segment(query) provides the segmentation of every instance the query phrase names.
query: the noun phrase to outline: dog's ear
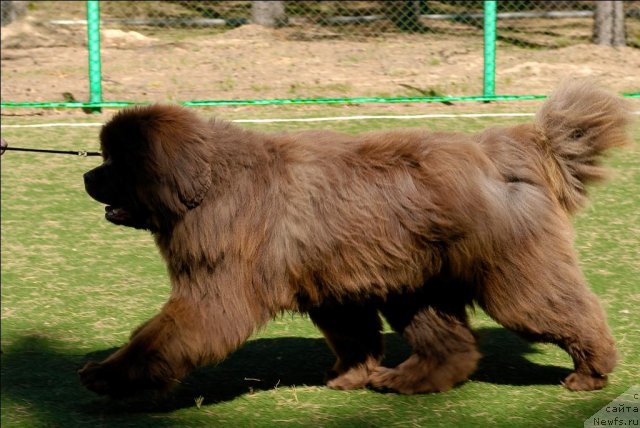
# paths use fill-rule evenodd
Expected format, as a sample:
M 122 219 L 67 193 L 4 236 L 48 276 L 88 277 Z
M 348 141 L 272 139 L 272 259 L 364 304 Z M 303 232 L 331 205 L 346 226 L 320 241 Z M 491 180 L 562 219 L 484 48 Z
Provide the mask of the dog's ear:
M 162 196 L 166 203 L 172 205 L 173 211 L 181 211 L 179 204 L 188 209 L 194 208 L 200 204 L 210 187 L 212 179 L 212 173 L 209 154 L 210 146 L 208 142 L 211 132 L 207 124 L 185 108 L 177 106 L 157 105 L 148 108 L 148 120 L 141 122 L 142 131 L 149 146 L 147 152 L 150 157 L 147 162 L 147 166 L 165 187 Z
M 212 173 L 210 164 L 203 159 L 194 159 L 189 156 L 185 158 L 180 158 L 177 162 L 176 168 L 173 170 L 175 187 L 181 202 L 190 209 L 198 206 L 202 201 L 208 190 L 211 185 L 212 179 Z

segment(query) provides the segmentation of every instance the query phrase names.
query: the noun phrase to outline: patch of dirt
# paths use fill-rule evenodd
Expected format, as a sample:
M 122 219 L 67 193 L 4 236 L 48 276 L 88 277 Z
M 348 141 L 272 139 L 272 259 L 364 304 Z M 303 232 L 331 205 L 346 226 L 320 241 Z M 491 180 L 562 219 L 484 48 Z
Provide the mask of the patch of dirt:
M 482 93 L 483 46 L 481 31 L 475 36 L 432 33 L 416 35 L 391 35 L 387 37 L 358 40 L 339 38 L 328 30 L 321 31 L 296 27 L 273 30 L 254 25 L 245 25 L 225 32 L 209 30 L 156 31 L 147 35 L 140 32 L 106 28 L 102 30 L 103 98 L 108 101 L 174 101 L 216 99 L 242 99 L 443 95 L 477 95 Z M 2 29 L 1 96 L 3 101 L 64 101 L 63 93 L 70 93 L 78 100 L 88 100 L 86 28 L 80 25 L 55 25 L 26 18 Z M 612 48 L 581 44 L 554 49 L 519 48 L 500 42 L 497 51 L 496 92 L 500 94 L 546 94 L 563 78 L 574 76 L 594 76 L 610 89 L 621 92 L 640 91 L 640 50 L 628 47 Z
M 66 47 L 80 44 L 81 45 L 86 38 L 86 29 L 76 26 L 55 26 L 44 24 L 30 16 L 24 18 L 2 28 L 1 35 L 1 46 L 3 51 L 6 49 L 10 51 L 17 50 L 26 50 L 45 47 Z
M 157 42 L 157 39 L 152 38 L 135 31 L 125 31 L 117 29 L 105 29 L 101 31 L 101 40 L 102 46 L 109 48 L 128 48 L 146 46 Z

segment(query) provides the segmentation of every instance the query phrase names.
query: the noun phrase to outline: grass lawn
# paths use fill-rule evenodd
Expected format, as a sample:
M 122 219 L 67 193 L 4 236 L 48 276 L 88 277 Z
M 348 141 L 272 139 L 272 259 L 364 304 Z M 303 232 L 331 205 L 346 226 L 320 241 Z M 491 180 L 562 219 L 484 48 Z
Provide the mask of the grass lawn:
M 635 143 L 629 150 L 618 152 L 608 161 L 614 172 L 610 181 L 592 189 L 592 204 L 576 218 L 576 244 L 587 279 L 604 304 L 618 347 L 621 360 L 606 389 L 593 392 L 571 393 L 559 385 L 573 365 L 567 354 L 552 345 L 528 344 L 491 321 L 479 310 L 471 320 L 480 334 L 483 359 L 471 380 L 446 393 L 410 396 L 364 390 L 345 392 L 329 390 L 322 383 L 323 373 L 334 361 L 319 332 L 306 317 L 287 314 L 277 319 L 221 364 L 197 370 L 167 397 L 144 396 L 124 401 L 113 401 L 99 397 L 81 387 L 76 371 L 89 359 L 101 359 L 126 341 L 131 330 L 158 310 L 169 294 L 169 285 L 164 266 L 148 233 L 111 225 L 103 219 L 103 207 L 85 195 L 81 174 L 99 163 L 99 158 L 8 152 L 2 157 L 1 207 L 2 255 L 1 423 L 3 427 L 72 426 L 110 427 L 119 426 L 179 427 L 200 426 L 266 427 L 273 426 L 373 427 L 452 426 L 554 426 L 583 427 L 583 421 L 640 380 L 640 163 L 640 125 L 632 130 Z M 323 127 L 352 132 L 402 126 L 426 126 L 440 130 L 476 131 L 489 126 L 515 124 L 527 118 L 485 118 L 408 121 L 377 120 L 323 123 L 246 125 L 271 130 Z M 79 128 L 4 128 L 2 133 L 12 146 L 97 150 L 97 127 Z M 408 350 L 396 335 L 387 333 L 387 364 L 399 363 Z M 3 118 L 3 124 L 60 121 L 46 118 Z

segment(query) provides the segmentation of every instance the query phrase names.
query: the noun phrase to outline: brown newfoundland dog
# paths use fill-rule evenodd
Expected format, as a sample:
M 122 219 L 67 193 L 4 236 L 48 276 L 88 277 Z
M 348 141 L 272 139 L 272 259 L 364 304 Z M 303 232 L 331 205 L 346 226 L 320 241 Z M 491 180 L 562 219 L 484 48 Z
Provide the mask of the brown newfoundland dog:
M 323 131 L 266 134 L 245 130 L 224 121 L 203 119 L 179 106 L 157 105 L 124 109 L 103 127 L 100 135 L 104 164 L 84 174 L 87 193 L 106 206 L 106 219 L 115 224 L 150 230 L 167 265 L 172 287 L 170 298 L 159 313 L 134 331 L 128 343 L 101 363 L 90 362 L 79 372 L 83 385 L 100 394 L 122 396 L 143 389 L 164 389 L 196 367 L 220 361 L 245 342 L 252 333 L 283 311 L 306 312 L 321 331 L 338 359 L 329 374 L 328 386 L 344 390 L 370 386 L 408 393 L 443 391 L 468 378 L 481 358 L 465 310 L 475 303 L 501 324 L 530 340 L 555 343 L 571 355 L 576 369 L 563 382 L 571 390 L 602 389 L 616 362 L 614 342 L 599 302 L 587 286 L 577 263 L 570 216 L 586 202 L 585 185 L 604 176 L 599 160 L 605 150 L 628 142 L 625 129 L 631 118 L 622 100 L 584 82 L 563 84 L 542 107 L 533 123 L 487 130 L 478 134 L 434 133 L 424 129 L 380 131 L 354 135 Z M 396 368 L 382 367 L 381 314 L 411 346 L 414 352 Z

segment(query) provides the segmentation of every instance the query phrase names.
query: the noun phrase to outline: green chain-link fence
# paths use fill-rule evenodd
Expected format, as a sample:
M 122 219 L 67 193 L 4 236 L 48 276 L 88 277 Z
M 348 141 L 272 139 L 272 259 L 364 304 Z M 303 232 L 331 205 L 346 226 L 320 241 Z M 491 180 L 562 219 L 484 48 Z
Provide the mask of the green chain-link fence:
M 469 99 L 493 99 L 507 95 L 530 98 L 546 85 L 523 81 L 520 76 L 534 74 L 540 82 L 564 74 L 607 74 L 608 71 L 579 69 L 598 34 L 594 26 L 599 7 L 596 1 L 408 1 L 120 1 L 76 2 L 61 1 L 3 2 L 3 22 L 8 3 L 27 3 L 26 16 L 3 28 L 2 107 L 27 106 L 65 106 L 94 107 L 156 101 L 172 101 L 198 105 L 386 101 L 451 101 Z M 640 46 L 640 1 L 623 1 L 615 4 L 607 17 L 622 22 L 624 48 L 617 49 L 621 70 L 631 66 Z M 639 89 L 629 69 L 629 82 L 620 88 L 636 97 Z M 482 30 L 496 28 L 498 64 L 492 64 L 493 33 Z M 560 60 L 572 57 L 570 70 Z M 614 55 L 598 49 L 592 55 Z M 495 22 L 485 13 L 497 11 Z M 87 77 L 88 67 L 94 79 Z
M 106 24 L 122 28 L 139 29 L 156 27 L 167 28 L 215 28 L 220 31 L 259 20 L 276 25 L 304 29 L 304 38 L 379 38 L 401 33 L 417 33 L 456 36 L 466 35 L 475 36 L 482 30 L 484 2 L 463 0 L 435 1 L 420 0 L 398 1 L 323 1 L 270 1 L 267 8 L 257 8 L 252 1 L 176 1 L 154 2 L 101 2 Z M 595 1 L 534 1 L 497 1 L 498 23 L 500 38 L 515 45 L 544 48 L 553 48 L 575 43 L 590 41 L 591 23 L 596 5 Z M 640 12 L 638 2 L 628 1 L 623 3 L 628 17 L 638 19 Z M 630 41 L 638 47 L 638 28 L 634 24 Z M 587 27 L 588 31 L 580 31 L 578 27 Z

